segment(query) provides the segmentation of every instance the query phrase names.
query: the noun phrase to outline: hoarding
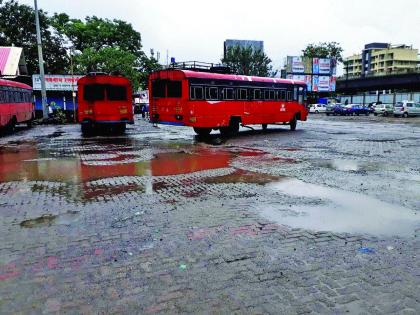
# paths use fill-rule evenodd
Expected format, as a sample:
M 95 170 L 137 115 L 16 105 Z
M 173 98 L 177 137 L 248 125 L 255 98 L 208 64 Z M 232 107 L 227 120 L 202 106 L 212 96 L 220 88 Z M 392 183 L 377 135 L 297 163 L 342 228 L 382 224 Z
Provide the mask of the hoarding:
M 330 74 L 331 72 L 331 59 L 319 58 L 319 74 Z
M 303 62 L 302 57 L 292 57 L 292 73 L 304 73 L 304 66 Z
M 330 77 L 328 76 L 319 76 L 318 79 L 318 91 L 321 92 L 329 92 L 330 90 Z
M 77 81 L 84 76 L 80 75 L 45 75 L 46 90 L 55 91 L 77 91 Z M 33 90 L 41 90 L 41 84 L 40 75 L 32 75 L 33 86 Z

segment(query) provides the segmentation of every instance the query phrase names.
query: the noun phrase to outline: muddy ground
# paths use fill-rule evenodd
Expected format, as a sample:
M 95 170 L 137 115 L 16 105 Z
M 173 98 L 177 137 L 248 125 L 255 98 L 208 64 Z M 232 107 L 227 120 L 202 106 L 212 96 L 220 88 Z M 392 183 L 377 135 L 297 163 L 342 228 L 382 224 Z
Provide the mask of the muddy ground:
M 0 139 L 0 313 L 67 313 L 71 314 L 126 313 L 243 313 L 301 314 L 306 313 L 335 314 L 420 314 L 420 148 L 420 118 L 399 119 L 384 117 L 330 117 L 312 114 L 307 122 L 300 122 L 295 132 L 289 131 L 287 126 L 271 126 L 264 134 L 259 125 L 253 130 L 241 128 L 240 134 L 230 139 L 221 139 L 216 131 L 207 139 L 196 138 L 191 128 L 168 126 L 154 127 L 140 117 L 124 136 L 82 138 L 79 126 L 39 126 L 32 129 L 20 128 L 17 133 Z

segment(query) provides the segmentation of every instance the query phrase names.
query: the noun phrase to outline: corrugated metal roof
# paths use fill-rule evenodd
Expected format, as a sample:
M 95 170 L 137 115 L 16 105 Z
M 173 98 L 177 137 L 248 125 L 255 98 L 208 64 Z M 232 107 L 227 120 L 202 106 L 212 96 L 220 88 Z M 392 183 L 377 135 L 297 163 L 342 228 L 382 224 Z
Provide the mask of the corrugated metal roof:
M 11 75 L 9 76 L 19 75 L 19 63 L 23 49 L 19 47 L 0 47 L 0 70 L 2 75 Z

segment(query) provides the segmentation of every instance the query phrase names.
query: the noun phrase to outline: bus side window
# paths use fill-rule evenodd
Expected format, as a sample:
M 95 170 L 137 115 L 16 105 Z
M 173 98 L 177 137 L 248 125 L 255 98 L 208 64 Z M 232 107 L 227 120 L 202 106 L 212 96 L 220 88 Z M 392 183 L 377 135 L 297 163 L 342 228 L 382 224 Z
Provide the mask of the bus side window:
M 273 90 L 269 90 L 269 99 L 271 100 L 275 100 L 275 91 Z
M 127 100 L 127 90 L 126 86 L 120 85 L 108 85 L 107 88 L 107 99 L 111 101 L 120 101 Z
M 287 91 L 287 101 L 291 101 L 292 99 L 292 91 L 288 90 L 290 91 Z
M 206 87 L 206 100 L 218 100 L 218 88 L 216 87 Z
M 234 90 L 231 88 L 223 88 L 222 91 L 222 99 L 227 100 L 234 100 Z
M 270 100 L 270 92 L 267 88 L 265 91 L 264 89 L 264 99 L 266 100 Z
M 298 100 L 300 104 L 303 104 L 306 99 L 305 100 L 306 96 L 306 95 L 304 87 L 299 87 L 299 100 Z
M 4 91 L 0 90 L 0 103 L 4 103 Z
M 204 99 L 203 94 L 203 87 L 195 86 L 191 86 L 190 89 L 190 99 L 193 100 L 202 100 Z
M 105 99 L 105 86 L 100 84 L 90 84 L 84 86 L 84 91 L 83 96 L 84 100 L 89 101 L 101 101 Z
M 298 101 L 298 88 L 296 85 L 293 90 L 293 100 Z
M 261 98 L 261 90 L 259 89 L 255 89 L 254 92 L 254 99 L 256 100 L 260 100 Z
M 237 94 L 237 98 L 240 100 L 247 100 L 247 95 L 248 97 L 247 92 L 248 92 L 247 89 L 241 88 L 239 88 Z

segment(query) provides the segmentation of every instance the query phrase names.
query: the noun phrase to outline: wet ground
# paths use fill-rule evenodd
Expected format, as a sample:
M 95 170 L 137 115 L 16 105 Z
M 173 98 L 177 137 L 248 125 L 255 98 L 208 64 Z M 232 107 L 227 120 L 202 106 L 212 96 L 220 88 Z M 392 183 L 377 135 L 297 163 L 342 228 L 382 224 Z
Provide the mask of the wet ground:
M 384 117 L 332 117 L 313 115 L 293 133 L 285 126 L 271 126 L 265 134 L 257 125 L 253 131 L 242 127 L 238 136 L 223 140 L 215 131 L 208 139 L 197 138 L 190 128 L 163 126 L 156 128 L 139 117 L 124 136 L 83 138 L 78 126 L 39 126 L 29 130 L 22 127 L 16 134 L 0 138 L 0 313 L 69 313 L 73 314 L 124 313 L 261 313 L 382 314 L 387 313 L 420 314 L 420 157 L 420 118 L 400 119 Z

